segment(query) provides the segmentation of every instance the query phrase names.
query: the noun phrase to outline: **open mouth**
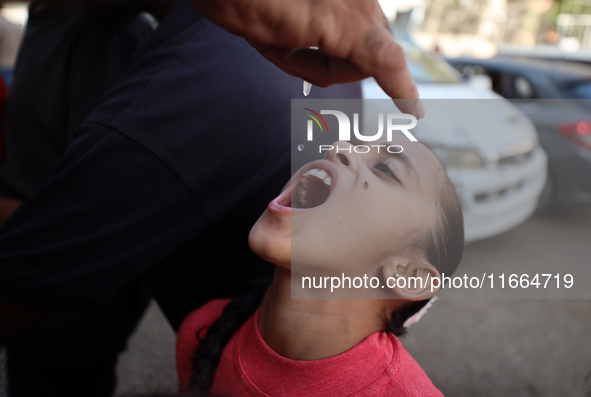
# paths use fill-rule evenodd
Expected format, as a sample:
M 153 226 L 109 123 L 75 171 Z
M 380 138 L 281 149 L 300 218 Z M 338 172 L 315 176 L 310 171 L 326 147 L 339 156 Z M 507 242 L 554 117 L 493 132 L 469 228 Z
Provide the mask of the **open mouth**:
M 301 179 L 293 191 L 291 197 L 290 207 L 306 209 L 313 208 L 325 203 L 329 196 L 331 188 L 331 178 L 326 171 L 315 168 L 304 173 Z

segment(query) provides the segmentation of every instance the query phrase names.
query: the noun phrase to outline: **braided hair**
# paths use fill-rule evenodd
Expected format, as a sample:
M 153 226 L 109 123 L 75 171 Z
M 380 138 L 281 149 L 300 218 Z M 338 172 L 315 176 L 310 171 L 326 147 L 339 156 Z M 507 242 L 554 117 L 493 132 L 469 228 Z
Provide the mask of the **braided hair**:
M 255 287 L 245 294 L 232 300 L 224 309 L 221 316 L 209 327 L 205 338 L 200 338 L 200 343 L 195 353 L 193 360 L 193 371 L 190 378 L 189 387 L 190 391 L 197 391 L 208 392 L 212 385 L 214 377 L 214 373 L 219 363 L 223 349 L 234 334 L 256 310 L 260 305 L 270 283 L 267 279 L 256 284 Z

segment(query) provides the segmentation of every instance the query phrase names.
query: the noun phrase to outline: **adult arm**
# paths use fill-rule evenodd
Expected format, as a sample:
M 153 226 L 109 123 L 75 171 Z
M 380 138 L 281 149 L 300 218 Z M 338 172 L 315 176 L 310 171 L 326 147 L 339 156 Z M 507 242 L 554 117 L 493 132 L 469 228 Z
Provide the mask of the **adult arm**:
M 87 123 L 58 165 L 50 181 L 26 201 L 0 229 L 0 303 L 0 321 L 3 339 L 22 330 L 45 309 L 76 308 L 105 300 L 130 281 L 136 278 L 194 236 L 207 222 L 195 198 L 182 181 L 162 160 L 139 144 L 120 133 L 107 127 Z M 5 330 L 5 324 L 10 324 L 11 331 Z
M 244 37 L 265 57 L 286 72 L 320 86 L 357 81 L 372 76 L 390 97 L 397 99 L 412 99 L 403 101 L 395 101 L 401 110 L 422 118 L 424 111 L 418 97 L 418 92 L 401 48 L 393 39 L 386 19 L 377 0 L 250 0 L 190 0 L 194 7 L 203 15 L 215 23 L 233 33 Z M 318 46 L 319 51 L 307 49 Z

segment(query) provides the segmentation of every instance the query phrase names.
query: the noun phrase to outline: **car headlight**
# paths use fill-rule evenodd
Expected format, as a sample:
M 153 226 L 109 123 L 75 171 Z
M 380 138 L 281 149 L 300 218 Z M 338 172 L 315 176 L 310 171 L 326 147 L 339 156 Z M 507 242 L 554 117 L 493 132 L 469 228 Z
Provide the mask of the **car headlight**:
M 437 156 L 445 167 L 470 168 L 482 167 L 484 163 L 482 158 L 478 152 L 474 150 L 444 147 L 431 147 L 436 156 Z

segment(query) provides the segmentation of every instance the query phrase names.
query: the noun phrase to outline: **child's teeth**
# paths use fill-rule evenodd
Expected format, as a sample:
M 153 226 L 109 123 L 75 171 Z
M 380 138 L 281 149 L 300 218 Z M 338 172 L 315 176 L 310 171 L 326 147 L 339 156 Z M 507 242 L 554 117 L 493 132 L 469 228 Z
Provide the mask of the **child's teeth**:
M 321 179 L 323 179 L 327 177 L 327 173 L 323 170 L 317 170 L 316 174 L 314 175 L 317 177 Z
M 326 171 L 318 169 L 311 169 L 304 173 L 301 179 L 296 191 L 297 201 L 303 208 L 307 208 L 307 202 L 306 198 L 307 194 L 307 190 L 309 182 L 309 177 L 312 176 L 321 180 L 322 180 L 327 187 L 331 187 L 331 178 Z
M 303 178 L 302 178 L 301 182 L 304 187 L 306 187 L 308 182 L 307 177 L 311 175 L 320 179 L 328 186 L 331 186 L 331 179 L 328 175 L 326 171 L 317 169 L 312 169 L 303 174 Z

